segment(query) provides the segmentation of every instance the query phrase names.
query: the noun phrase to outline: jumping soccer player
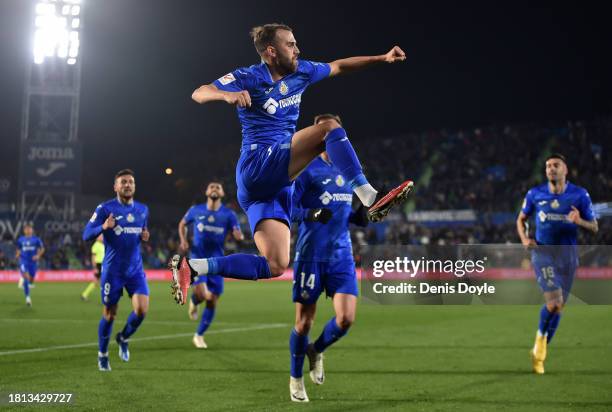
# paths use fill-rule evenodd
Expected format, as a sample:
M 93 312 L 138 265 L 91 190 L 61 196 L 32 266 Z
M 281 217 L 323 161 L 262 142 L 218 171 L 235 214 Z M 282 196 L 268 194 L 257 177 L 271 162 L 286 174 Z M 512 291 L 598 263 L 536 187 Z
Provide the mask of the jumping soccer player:
M 364 205 L 369 207 L 369 218 L 374 221 L 382 219 L 393 206 L 404 201 L 412 188 L 412 181 L 406 181 L 376 202 L 377 192 L 366 180 L 360 163 L 345 131 L 336 121 L 327 121 L 295 132 L 302 94 L 308 86 L 325 78 L 357 70 L 379 63 L 393 63 L 405 60 L 405 53 L 396 45 L 385 55 L 346 58 L 328 63 L 317 63 L 298 59 L 300 52 L 290 26 L 275 24 L 256 27 L 251 31 L 255 47 L 263 63 L 234 70 L 210 84 L 199 87 L 191 97 L 201 105 L 216 100 L 237 106 L 243 136 L 241 154 L 236 170 L 239 203 L 247 215 L 256 245 L 262 256 L 239 254 L 224 257 L 188 260 L 178 255 L 173 256 L 170 264 L 173 274 L 173 293 L 177 302 L 184 304 L 190 280 L 199 275 L 213 274 L 251 280 L 281 276 L 289 265 L 292 183 L 314 158 L 325 150 L 346 179 L 348 184 Z
M 101 293 L 103 308 L 103 314 L 99 324 L 98 334 L 99 340 L 98 365 L 100 371 L 110 371 L 108 347 L 114 320 L 116 316 L 119 301 L 125 288 L 131 299 L 133 308 L 122 331 L 115 336 L 119 347 L 119 357 L 125 362 L 129 361 L 128 339 L 139 327 L 148 311 L 149 301 L 149 290 L 144 271 L 140 247 L 141 241 L 148 241 L 150 236 L 147 226 L 149 212 L 147 205 L 134 201 L 135 185 L 134 171 L 124 168 L 115 175 L 114 190 L 117 195 L 115 199 L 109 200 L 99 205 L 94 212 L 83 233 L 83 239 L 86 241 L 94 239 L 102 233 L 104 239 L 105 251 L 101 276 Z
M 331 163 L 327 151 L 318 156 L 295 181 L 293 220 L 300 222 L 294 264 L 293 299 L 296 305 L 296 318 L 289 342 L 291 357 L 290 380 L 290 399 L 296 402 L 309 402 L 305 388 L 302 371 L 305 355 L 310 359 L 310 378 L 317 385 L 324 384 L 323 351 L 347 333 L 355 318 L 358 290 L 349 229 L 349 222 L 365 227 L 368 221 L 363 205 L 356 213 L 352 209 L 353 192 L 338 167 Z M 314 320 L 317 300 L 323 291 L 332 298 L 335 314 L 327 323 L 317 341 L 309 344 L 308 335 Z M 315 117 L 315 124 L 332 121 L 342 124 L 337 115 L 325 114 Z
M 567 301 L 578 265 L 577 240 L 578 226 L 595 233 L 598 231 L 598 224 L 593 213 L 591 198 L 586 190 L 567 181 L 568 166 L 564 156 L 560 154 L 553 154 L 547 158 L 545 166 L 548 183 L 537 186 L 528 191 L 516 222 L 517 230 L 522 243 L 525 247 L 532 250 L 532 261 L 537 281 L 544 294 L 545 302 L 540 312 L 540 319 L 534 346 L 530 353 L 534 373 L 543 374 L 548 344 L 552 339 L 557 329 L 563 307 Z M 536 228 L 534 240 L 528 237 L 526 226 L 527 219 L 534 214 Z
M 38 262 L 44 253 L 45 249 L 42 240 L 38 237 L 33 235 L 33 227 L 31 223 L 26 223 L 23 228 L 24 236 L 21 236 L 17 241 L 16 259 L 19 260 L 20 273 L 23 280 L 23 289 L 25 296 L 25 301 L 27 306 L 32 306 L 32 302 L 30 294 L 30 289 L 35 279 Z
M 199 259 L 220 256 L 224 256 L 224 243 L 228 233 L 232 233 L 233 237 L 238 241 L 245 239 L 239 227 L 236 215 L 232 210 L 222 205 L 221 201 L 225 194 L 221 183 L 213 181 L 209 183 L 205 190 L 206 204 L 200 204 L 191 207 L 179 223 L 178 229 L 180 240 L 180 248 L 184 251 L 190 250 L 187 235 L 188 224 L 193 236 L 193 243 L 189 257 Z M 217 275 L 201 275 L 194 282 L 188 313 L 190 318 L 194 320 L 198 319 L 198 306 L 201 302 L 206 301 L 206 306 L 196 332 L 192 340 L 196 348 L 208 348 L 203 336 L 212 322 L 215 315 L 217 303 L 224 290 L 224 278 Z
M 94 278 L 95 276 L 95 281 L 90 282 L 86 289 L 82 292 L 81 297 L 82 301 L 87 301 L 90 294 L 93 290 L 98 284 L 100 279 L 102 263 L 104 258 L 104 249 L 103 236 L 101 233 L 96 239 L 91 248 L 91 259 Z

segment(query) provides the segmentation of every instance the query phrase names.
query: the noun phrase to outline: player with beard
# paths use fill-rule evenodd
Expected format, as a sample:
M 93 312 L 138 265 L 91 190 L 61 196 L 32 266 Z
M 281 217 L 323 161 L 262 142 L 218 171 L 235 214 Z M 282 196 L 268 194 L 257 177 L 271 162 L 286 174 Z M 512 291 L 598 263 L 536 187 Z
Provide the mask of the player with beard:
M 187 259 L 179 255 L 173 256 L 171 260 L 173 295 L 178 303 L 185 304 L 188 286 L 196 276 L 213 274 L 250 280 L 265 279 L 282 275 L 290 263 L 290 232 L 292 192 L 292 183 L 311 161 L 326 150 L 332 162 L 347 180 L 347 184 L 365 206 L 369 207 L 368 216 L 372 221 L 382 220 L 392 207 L 405 201 L 413 186 L 412 181 L 407 180 L 377 201 L 378 193 L 368 182 L 346 132 L 337 121 L 324 122 L 296 131 L 302 94 L 308 86 L 321 80 L 379 64 L 405 61 L 405 53 L 396 45 L 383 55 L 345 58 L 328 63 L 320 63 L 299 59 L 300 52 L 291 28 L 281 24 L 267 24 L 252 29 L 251 35 L 262 63 L 232 71 L 212 83 L 199 87 L 191 96 L 196 102 L 202 104 L 214 101 L 222 101 L 237 107 L 243 135 L 241 153 L 236 169 L 239 205 L 246 212 L 256 245 L 261 255 L 234 254 L 229 256 L 200 259 Z
M 221 201 L 224 196 L 224 191 L 221 183 L 212 180 L 205 189 L 206 203 L 192 206 L 180 221 L 178 228 L 181 250 L 185 252 L 189 250 L 191 258 L 196 259 L 224 256 L 224 244 L 227 236 L 230 232 L 236 240 L 240 241 L 244 239 L 237 220 L 236 214 L 230 209 L 224 206 Z M 198 305 L 204 301 L 206 306 L 202 314 L 201 320 L 192 340 L 195 348 L 208 348 L 203 336 L 214 319 L 218 301 L 224 290 L 224 277 L 217 275 L 200 275 L 194 280 L 188 313 L 191 319 L 196 320 L 198 316 Z M 193 236 L 193 242 L 190 250 L 187 232 L 188 226 Z
M 544 364 L 547 354 L 547 346 L 551 341 L 558 327 L 562 311 L 570 293 L 578 263 L 577 236 L 580 227 L 594 233 L 598 232 L 598 224 L 593 212 L 591 199 L 586 189 L 568 182 L 567 177 L 568 169 L 565 157 L 560 154 L 552 154 L 547 159 L 545 165 L 546 175 L 548 182 L 530 189 L 525 197 L 522 208 L 516 221 L 517 231 L 523 245 L 532 251 L 532 263 L 538 283 L 543 292 L 545 302 L 540 311 L 540 318 L 534 346 L 530 353 L 533 371 L 538 374 L 544 374 Z M 535 222 L 535 239 L 529 237 L 526 228 L 527 219 L 533 215 Z
M 143 263 L 140 249 L 141 241 L 148 241 L 150 236 L 147 226 L 149 212 L 147 206 L 134 200 L 135 186 L 134 172 L 129 169 L 123 169 L 116 174 L 114 182 L 116 197 L 101 204 L 96 208 L 83 233 L 83 240 L 88 241 L 94 239 L 102 233 L 104 241 L 105 251 L 100 282 L 103 308 L 103 314 L 99 324 L 98 335 L 99 341 L 98 366 L 100 371 L 111 371 L 108 349 L 113 323 L 117 313 L 119 301 L 125 289 L 131 299 L 133 310 L 129 315 L 125 327 L 115 336 L 119 347 L 119 357 L 125 362 L 129 361 L 128 339 L 134 334 L 144 319 L 149 307 L 149 289 L 143 269 Z

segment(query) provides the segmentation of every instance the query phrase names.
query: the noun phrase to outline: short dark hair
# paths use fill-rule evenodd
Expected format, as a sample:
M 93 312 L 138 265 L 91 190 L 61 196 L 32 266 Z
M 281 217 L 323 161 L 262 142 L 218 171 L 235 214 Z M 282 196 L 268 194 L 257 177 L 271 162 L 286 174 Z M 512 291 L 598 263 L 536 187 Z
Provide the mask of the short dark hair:
M 327 113 L 323 114 L 320 114 L 315 116 L 314 120 L 314 124 L 318 124 L 318 122 L 324 120 L 331 119 L 336 120 L 342 127 L 342 122 L 340 116 L 335 114 Z
M 222 186 L 224 185 L 222 179 L 218 179 L 216 178 L 208 181 L 208 183 L 202 185 L 202 190 L 205 191 L 206 191 L 209 185 L 212 184 L 218 184 Z
M 546 161 L 553 159 L 558 159 L 562 161 L 567 165 L 567 161 L 565 156 L 563 154 L 557 153 L 552 153 L 554 154 L 550 154 L 546 159 Z
M 250 36 L 252 37 L 255 47 L 258 53 L 263 53 L 269 45 L 273 44 L 276 34 L 277 30 L 286 30 L 292 32 L 292 29 L 288 26 L 284 24 L 274 23 L 253 27 L 250 32 Z
M 135 177 L 134 171 L 131 169 L 125 168 L 127 169 L 123 169 L 117 172 L 115 176 L 115 180 L 120 177 L 123 176 L 128 175 L 134 177 Z

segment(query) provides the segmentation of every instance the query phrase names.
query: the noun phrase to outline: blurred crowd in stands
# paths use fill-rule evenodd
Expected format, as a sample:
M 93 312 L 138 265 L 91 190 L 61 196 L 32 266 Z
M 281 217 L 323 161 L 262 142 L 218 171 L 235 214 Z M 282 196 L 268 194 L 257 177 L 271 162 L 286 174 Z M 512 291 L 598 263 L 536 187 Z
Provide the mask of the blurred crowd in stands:
M 527 190 L 534 185 L 545 182 L 544 159 L 548 153 L 561 152 L 568 158 L 570 171 L 568 180 L 587 188 L 594 203 L 612 201 L 612 119 L 606 119 L 586 124 L 577 121 L 562 126 L 546 127 L 529 125 L 492 127 L 450 132 L 445 130 L 353 141 L 356 151 L 367 156 L 361 156 L 366 174 L 376 188 L 384 192 L 407 178 L 415 179 L 415 194 L 405 209 L 394 211 L 384 223 L 353 230 L 352 236 L 356 255 L 363 246 L 381 244 L 439 244 L 518 243 L 514 220 Z M 44 239 L 46 251 L 39 267 L 49 269 L 77 269 L 90 267 L 90 242 L 81 241 L 80 234 L 37 233 Z M 164 268 L 169 257 L 178 250 L 177 219 L 175 223 L 157 221 L 153 215 L 150 221 L 151 241 L 142 245 L 143 257 L 147 268 Z M 226 160 L 215 170 L 215 159 L 235 158 L 235 153 L 216 154 L 207 162 L 208 168 L 218 171 L 215 176 L 223 176 L 227 195 L 226 204 L 237 211 L 246 239 L 238 245 L 232 241 L 226 245 L 228 252 L 241 251 L 256 252 L 245 216 L 235 202 L 234 168 Z M 473 223 L 433 225 L 409 221 L 409 211 L 436 211 L 472 209 L 478 217 Z M 580 230 L 583 244 L 612 244 L 612 218 L 600 219 L 600 231 L 595 237 Z M 14 239 L 6 236 L 0 240 L 0 269 L 16 268 Z

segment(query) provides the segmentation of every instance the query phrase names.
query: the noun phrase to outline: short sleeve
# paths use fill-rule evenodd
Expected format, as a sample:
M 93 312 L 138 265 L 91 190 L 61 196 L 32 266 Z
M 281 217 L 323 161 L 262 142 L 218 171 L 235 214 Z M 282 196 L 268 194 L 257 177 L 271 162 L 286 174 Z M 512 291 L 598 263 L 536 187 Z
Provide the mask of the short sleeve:
M 183 217 L 183 219 L 187 224 L 191 224 L 194 220 L 193 212 L 194 210 L 194 206 L 190 207 Z
M 527 216 L 531 216 L 534 210 L 533 191 L 534 190 L 530 190 L 525 197 L 525 198 L 522 205 L 521 211 Z
M 307 213 L 307 209 L 304 209 L 302 205 L 302 197 L 307 189 L 307 187 L 309 180 L 309 176 L 307 171 L 303 171 L 294 182 L 294 188 L 292 202 L 291 221 L 299 223 L 304 219 L 305 213 Z
M 231 92 L 238 92 L 244 90 L 248 90 L 253 83 L 253 75 L 245 69 L 238 69 L 228 73 L 214 81 L 213 84 L 220 90 Z
M 147 228 L 148 226 L 148 224 L 149 210 L 147 206 L 145 206 L 144 209 L 143 213 L 144 217 L 143 228 Z
M 228 217 L 227 228 L 225 228 L 229 231 L 236 229 L 240 230 L 240 226 L 239 226 L 236 214 L 232 211 L 230 209 Z
M 313 84 L 328 77 L 331 71 L 331 67 L 326 63 L 315 62 L 306 60 L 301 61 L 304 71 L 309 74 L 310 80 L 310 84 Z
M 587 221 L 593 221 L 595 218 L 592 205 L 592 201 L 588 192 L 585 190 L 579 199 L 578 205 L 576 206 L 579 211 L 582 218 Z

